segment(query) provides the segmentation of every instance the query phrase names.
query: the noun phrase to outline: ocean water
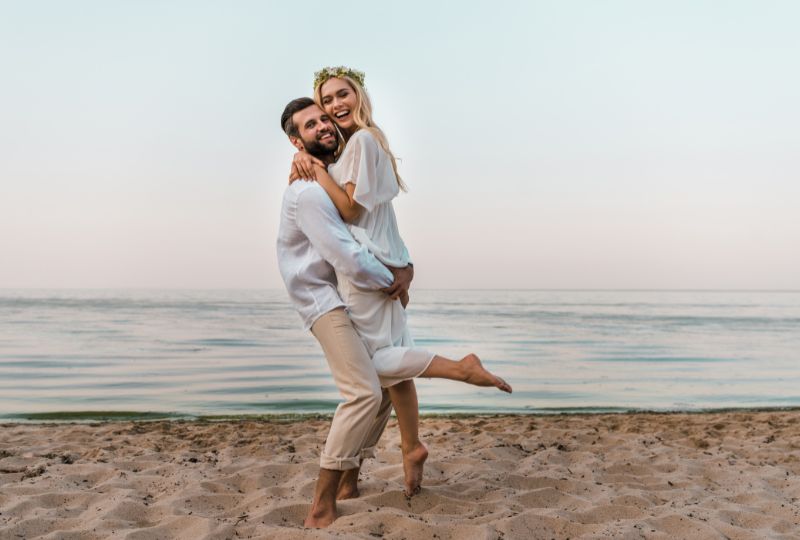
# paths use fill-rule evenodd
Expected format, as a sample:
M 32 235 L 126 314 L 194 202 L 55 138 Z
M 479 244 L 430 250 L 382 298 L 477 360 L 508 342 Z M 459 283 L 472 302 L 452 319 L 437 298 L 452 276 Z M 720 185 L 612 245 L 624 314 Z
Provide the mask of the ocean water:
M 409 308 L 410 322 L 417 345 L 455 359 L 473 351 L 515 387 L 512 395 L 451 381 L 417 380 L 421 412 L 553 412 L 800 407 L 800 292 L 634 291 L 448 291 L 414 290 Z M 0 290 L 0 419 L 20 420 L 83 417 L 145 417 L 332 412 L 340 400 L 319 346 L 288 303 L 285 291 Z

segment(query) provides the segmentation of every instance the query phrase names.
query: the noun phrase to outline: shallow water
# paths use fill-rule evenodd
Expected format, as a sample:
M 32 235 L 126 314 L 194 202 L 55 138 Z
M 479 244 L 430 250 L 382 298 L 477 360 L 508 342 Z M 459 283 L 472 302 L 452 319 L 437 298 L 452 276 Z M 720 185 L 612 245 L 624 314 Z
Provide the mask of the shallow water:
M 800 406 L 800 292 L 622 291 L 420 291 L 413 291 L 409 320 L 418 345 L 455 359 L 473 351 L 515 387 L 512 396 L 449 381 L 417 381 L 422 412 L 517 412 L 631 410 L 676 410 Z M 317 342 L 301 326 L 283 291 L 248 291 L 0 290 L 0 418 L 25 419 L 29 414 L 77 411 L 132 413 L 168 413 L 176 416 L 331 412 L 340 400 Z

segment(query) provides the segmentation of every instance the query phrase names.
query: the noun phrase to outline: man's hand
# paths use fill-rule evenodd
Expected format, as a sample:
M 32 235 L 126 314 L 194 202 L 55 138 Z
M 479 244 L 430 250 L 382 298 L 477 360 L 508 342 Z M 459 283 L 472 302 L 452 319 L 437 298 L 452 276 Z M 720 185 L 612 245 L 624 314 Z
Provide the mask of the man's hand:
M 408 307 L 407 306 L 410 300 L 409 293 L 406 291 L 405 293 L 401 294 L 399 298 L 400 298 L 401 304 L 404 309 Z
M 392 299 L 396 299 L 401 298 L 402 295 L 407 295 L 409 288 L 414 276 L 414 270 L 412 265 L 408 265 L 402 268 L 391 267 L 387 267 L 392 273 L 394 277 L 393 283 L 388 287 L 381 290 L 385 293 Z

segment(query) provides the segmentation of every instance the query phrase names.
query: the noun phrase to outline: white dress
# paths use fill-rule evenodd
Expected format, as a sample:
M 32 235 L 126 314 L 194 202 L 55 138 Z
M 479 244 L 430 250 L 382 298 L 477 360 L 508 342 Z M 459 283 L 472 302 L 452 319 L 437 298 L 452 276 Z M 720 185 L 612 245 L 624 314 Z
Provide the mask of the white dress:
M 343 188 L 348 182 L 355 185 L 354 198 L 364 209 L 355 223 L 348 225 L 353 237 L 372 252 L 380 261 L 389 266 L 404 267 L 410 262 L 408 251 L 400 235 L 392 202 L 399 192 L 399 186 L 389 157 L 369 131 L 362 129 L 352 135 L 337 162 L 328 167 L 329 174 Z M 434 355 L 424 350 L 415 347 L 407 327 L 406 313 L 399 300 L 390 300 L 387 295 L 379 291 L 358 288 L 344 276 L 337 274 L 339 292 L 348 309 L 351 320 L 373 359 L 382 386 L 387 387 L 418 376 L 428 367 Z

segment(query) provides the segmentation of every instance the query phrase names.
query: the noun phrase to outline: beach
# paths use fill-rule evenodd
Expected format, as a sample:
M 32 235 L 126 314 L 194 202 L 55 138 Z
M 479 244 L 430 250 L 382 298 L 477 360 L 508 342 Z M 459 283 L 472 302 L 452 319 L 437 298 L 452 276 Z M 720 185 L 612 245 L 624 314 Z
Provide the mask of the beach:
M 247 538 L 481 538 L 725 538 L 800 538 L 800 410 L 685 413 L 459 416 L 422 417 L 419 433 L 430 451 L 421 493 L 409 500 L 403 495 L 399 432 L 393 418 L 380 444 L 377 459 L 366 461 L 362 469 L 360 498 L 339 502 L 340 518 L 327 530 L 312 530 L 301 527 L 315 484 L 319 455 L 330 421 L 325 416 L 178 421 L 119 421 L 84 423 L 4 423 L 0 429 L 0 538 L 68 539 Z

